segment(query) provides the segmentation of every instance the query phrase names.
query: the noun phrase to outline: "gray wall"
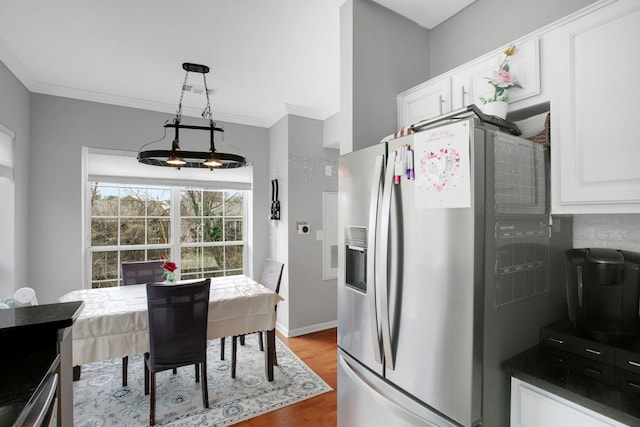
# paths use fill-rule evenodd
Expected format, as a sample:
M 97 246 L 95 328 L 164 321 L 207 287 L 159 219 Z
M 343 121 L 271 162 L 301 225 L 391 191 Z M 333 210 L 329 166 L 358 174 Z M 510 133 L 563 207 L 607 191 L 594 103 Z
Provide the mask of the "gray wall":
M 280 184 L 281 221 L 271 221 L 271 253 L 273 257 L 286 263 L 280 293 L 284 300 L 278 306 L 278 324 L 281 331 L 290 337 L 334 326 L 337 314 L 337 280 L 323 280 L 322 263 L 322 240 L 316 240 L 316 231 L 322 228 L 323 192 L 337 192 L 337 150 L 323 148 L 323 122 L 289 114 L 270 128 L 270 179 L 277 178 Z M 297 222 L 307 222 L 312 232 L 307 235 L 298 235 Z M 332 176 L 325 176 L 325 165 L 332 165 Z
M 27 238 L 29 223 L 28 195 L 29 177 L 30 117 L 30 94 L 26 89 L 5 66 L 1 61 L 0 63 L 0 123 L 14 131 L 16 135 L 14 153 L 15 187 L 15 223 L 6 225 L 13 230 L 13 238 L 5 236 L 0 238 L 12 240 L 0 246 L 1 250 L 0 255 L 3 259 L 12 258 L 12 271 L 3 273 L 3 278 L 0 282 L 0 298 L 12 296 L 15 290 L 21 287 L 30 285 L 29 274 L 29 265 Z M 8 203 L 4 199 L 1 203 Z
M 289 116 L 285 116 L 270 128 L 269 133 L 270 154 L 269 163 L 269 180 L 278 178 L 279 190 L 279 198 L 281 210 L 280 215 L 280 220 L 270 222 L 270 245 L 269 256 L 285 264 L 280 291 L 280 295 L 285 299 L 279 303 L 277 321 L 279 330 L 287 331 L 289 327 L 290 310 L 289 283 L 289 271 L 292 267 L 288 245 L 289 225 L 289 168 L 288 164 L 289 136 L 288 128 Z
M 31 142 L 29 200 L 29 259 L 38 261 L 30 264 L 30 281 L 37 293 L 39 302 L 53 302 L 66 292 L 84 287 L 82 269 L 83 250 L 84 244 L 82 238 L 81 150 L 83 146 L 136 151 L 142 144 L 158 139 L 162 134 L 164 121 L 172 117 L 167 114 L 51 96 L 34 94 L 32 98 L 31 119 Z M 254 246 L 249 248 L 253 253 L 255 265 L 250 269 L 259 274 L 262 270 L 262 262 L 267 253 L 268 230 L 265 215 L 269 201 L 267 176 L 268 166 L 263 160 L 269 157 L 268 130 L 263 128 L 220 123 L 225 129 L 225 140 L 242 149 L 250 160 L 254 160 Z M 188 137 L 182 148 L 188 149 L 190 145 Z
M 597 0 L 539 0 L 535 1 L 525 0 L 478 0 L 429 32 L 431 55 L 430 77 L 434 77 L 454 68 L 551 23 L 596 1 Z
M 401 92 L 429 79 L 429 35 L 427 30 L 413 22 L 369 0 L 347 0 L 341 10 L 341 101 L 341 113 L 347 118 L 352 117 L 352 122 L 346 124 L 347 133 L 341 141 L 341 153 L 345 153 L 375 144 L 396 130 L 396 95 Z
M 334 326 L 337 316 L 337 279 L 323 281 L 322 260 L 322 241 L 316 239 L 316 231 L 323 228 L 323 192 L 337 192 L 337 169 L 338 151 L 329 149 L 324 149 L 322 145 L 323 130 L 321 121 L 295 116 L 289 116 L 288 131 L 289 148 L 288 177 L 288 232 L 289 270 L 289 327 L 290 335 L 297 335 L 328 326 Z M 297 234 L 296 226 L 298 222 L 307 222 L 310 227 L 310 234 L 304 235 Z M 325 175 L 325 166 L 332 166 L 332 176 Z

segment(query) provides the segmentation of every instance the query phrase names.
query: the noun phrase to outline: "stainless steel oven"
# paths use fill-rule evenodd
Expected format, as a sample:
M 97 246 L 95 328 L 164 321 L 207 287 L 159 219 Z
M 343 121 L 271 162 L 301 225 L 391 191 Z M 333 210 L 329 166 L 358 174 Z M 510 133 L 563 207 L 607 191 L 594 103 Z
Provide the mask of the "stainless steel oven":
M 59 355 L 47 373 L 18 418 L 12 427 L 55 427 L 57 424 L 57 411 L 58 381 L 59 375 L 57 371 L 59 364 Z

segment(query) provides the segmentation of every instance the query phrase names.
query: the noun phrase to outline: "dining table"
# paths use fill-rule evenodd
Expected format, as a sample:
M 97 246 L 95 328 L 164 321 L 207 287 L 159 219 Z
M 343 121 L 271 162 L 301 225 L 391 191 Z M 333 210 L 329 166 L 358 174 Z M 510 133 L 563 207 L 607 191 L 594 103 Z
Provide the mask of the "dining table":
M 143 353 L 149 351 L 148 314 L 146 284 L 76 290 L 68 293 L 59 298 L 59 302 L 84 301 L 84 309 L 74 324 L 72 330 L 72 359 L 78 373 L 81 365 L 89 363 Z M 275 360 L 275 342 L 276 304 L 284 298 L 245 275 L 228 276 L 211 278 L 207 332 L 207 340 L 264 331 L 266 336 L 265 357 L 265 373 L 268 381 L 273 381 L 273 368 Z M 176 284 L 193 282 L 194 280 L 176 281 Z

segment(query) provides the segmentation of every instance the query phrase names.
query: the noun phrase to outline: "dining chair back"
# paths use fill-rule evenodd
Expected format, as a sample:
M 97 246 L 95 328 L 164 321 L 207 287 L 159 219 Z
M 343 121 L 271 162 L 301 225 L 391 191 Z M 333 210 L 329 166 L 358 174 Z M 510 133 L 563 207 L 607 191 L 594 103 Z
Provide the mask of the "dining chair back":
M 261 277 L 260 283 L 264 286 L 270 289 L 276 293 L 280 293 L 279 292 L 282 276 L 284 265 L 284 263 L 274 260 L 270 259 L 266 259 Z
M 163 260 L 153 260 L 149 261 L 135 261 L 123 262 L 121 263 L 122 285 L 125 286 L 155 282 L 159 282 L 163 281 Z M 122 385 L 127 387 L 128 377 L 128 356 L 124 356 L 122 359 Z
M 147 296 L 149 323 L 149 352 L 144 354 L 145 364 L 145 396 L 151 392 L 150 403 L 150 425 L 155 425 L 155 391 L 156 385 L 155 376 L 157 372 L 193 364 L 200 367 L 196 372 L 196 382 L 200 381 L 198 371 L 202 373 L 202 384 L 203 406 L 209 408 L 207 385 L 206 360 L 207 336 L 207 326 L 210 286 L 210 278 L 201 281 L 184 284 L 169 285 L 161 283 L 147 283 Z
M 264 264 L 260 282 L 264 286 L 279 294 L 280 287 L 284 265 L 282 262 L 267 258 Z M 231 352 L 232 356 L 231 365 L 231 377 L 235 379 L 237 360 L 237 341 L 240 340 L 240 344 L 244 346 L 244 335 L 232 336 L 232 348 Z M 258 334 L 258 342 L 260 351 L 264 351 L 264 335 L 261 330 Z M 224 345 L 224 337 L 221 340 L 221 359 L 223 359 Z M 277 365 L 277 360 L 274 352 L 274 365 Z M 277 311 L 277 304 L 275 308 Z
M 162 266 L 164 262 L 163 260 L 153 260 L 149 261 L 141 261 L 123 262 L 121 263 L 122 275 L 122 285 L 125 286 L 139 284 L 144 284 L 152 282 L 159 282 L 163 281 L 163 270 Z
M 38 305 L 38 303 L 35 292 L 32 288 L 28 287 L 24 287 L 19 289 L 14 292 L 14 299 L 20 302 L 24 306 L 31 306 Z

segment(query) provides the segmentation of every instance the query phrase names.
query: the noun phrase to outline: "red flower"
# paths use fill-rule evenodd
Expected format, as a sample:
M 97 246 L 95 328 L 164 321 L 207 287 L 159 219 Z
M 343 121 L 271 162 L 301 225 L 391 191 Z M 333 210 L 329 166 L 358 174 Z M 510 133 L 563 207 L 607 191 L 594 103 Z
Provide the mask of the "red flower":
M 162 267 L 165 270 L 169 272 L 174 272 L 177 268 L 177 264 L 176 266 L 175 262 L 169 261 L 165 261 Z

